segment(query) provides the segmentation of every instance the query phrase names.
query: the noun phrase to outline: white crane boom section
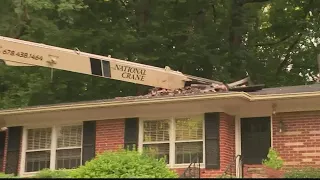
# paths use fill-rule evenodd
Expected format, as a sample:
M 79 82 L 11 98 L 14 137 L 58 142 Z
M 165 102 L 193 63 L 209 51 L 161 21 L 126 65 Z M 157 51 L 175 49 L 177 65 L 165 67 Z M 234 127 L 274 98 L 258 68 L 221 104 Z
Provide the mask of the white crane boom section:
M 0 36 L 0 59 L 4 60 L 7 65 L 16 66 L 39 66 L 85 74 L 123 81 L 144 85 L 169 89 L 174 89 L 183 88 L 187 81 L 197 80 L 197 77 L 185 75 L 180 72 L 170 70 L 170 68 L 162 68 L 141 64 L 123 60 L 82 52 L 75 50 L 66 49 L 47 45 L 26 41 Z M 203 80 L 203 78 L 199 78 L 199 79 Z

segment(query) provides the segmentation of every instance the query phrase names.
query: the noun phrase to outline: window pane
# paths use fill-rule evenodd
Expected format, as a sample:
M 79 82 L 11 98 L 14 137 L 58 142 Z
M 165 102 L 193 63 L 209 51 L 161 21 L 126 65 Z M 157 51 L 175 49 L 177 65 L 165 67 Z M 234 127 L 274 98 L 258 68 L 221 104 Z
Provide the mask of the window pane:
M 163 144 L 154 144 L 144 145 L 143 148 L 147 148 L 147 153 L 159 159 L 161 158 L 165 158 L 167 163 L 169 162 L 169 144 L 167 143 Z
M 204 162 L 203 161 L 203 142 L 186 142 L 182 143 L 176 143 L 176 164 L 192 163 L 193 158 L 199 157 L 200 163 Z
M 73 149 L 57 150 L 56 157 L 56 169 L 63 169 L 61 168 L 69 169 L 76 168 L 80 166 L 81 164 L 81 150 L 80 148 L 78 149 Z
M 48 149 L 50 149 L 51 145 L 51 137 L 52 129 L 50 128 L 40 128 L 38 129 L 29 129 L 27 132 L 27 150 Z
M 146 142 L 151 142 L 168 141 L 169 139 L 169 121 L 167 120 L 160 120 L 156 121 L 144 121 L 143 137 L 143 141 Z
M 82 136 L 82 125 L 77 125 L 79 126 L 69 126 L 61 127 L 59 130 L 57 135 L 58 137 L 57 147 L 59 148 L 68 147 L 77 147 L 81 146 Z
M 39 171 L 46 168 L 50 168 L 50 151 L 39 151 L 37 152 L 27 152 L 26 155 L 26 165 L 25 170 L 26 172 L 30 172 Z
M 197 117 L 199 118 L 190 118 L 176 119 L 176 140 L 202 140 L 203 138 L 203 118 L 201 117 Z

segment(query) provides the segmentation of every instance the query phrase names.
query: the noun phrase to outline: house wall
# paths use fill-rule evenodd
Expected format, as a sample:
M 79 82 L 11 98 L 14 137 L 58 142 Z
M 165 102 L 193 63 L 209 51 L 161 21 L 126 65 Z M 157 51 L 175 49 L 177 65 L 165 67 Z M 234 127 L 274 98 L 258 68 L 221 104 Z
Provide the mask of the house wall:
M 320 167 L 320 111 L 312 111 L 308 112 L 300 112 L 278 113 L 273 116 L 273 147 L 278 151 L 280 155 L 283 159 L 285 163 L 285 168 L 296 167 L 304 167 L 309 166 L 316 167 Z M 284 131 L 280 133 L 279 128 L 280 121 L 282 121 L 284 125 Z
M 2 167 L 0 168 L 2 168 L 2 172 L 5 172 L 6 170 L 7 156 L 8 140 L 8 130 L 6 130 L 5 146 L 4 147 L 3 163 Z M 22 137 L 20 143 L 19 158 L 18 167 L 17 171 L 19 174 L 20 168 L 20 162 L 22 150 Z
M 222 174 L 232 160 L 235 155 L 235 120 L 233 116 L 230 116 L 224 113 L 220 113 L 220 158 L 220 170 L 209 170 L 205 168 L 201 169 L 201 177 L 214 177 Z M 125 120 L 114 119 L 116 120 L 104 120 L 96 121 L 96 141 L 95 146 L 96 154 L 102 153 L 107 150 L 116 150 L 123 147 L 124 141 L 124 136 Z M 5 171 L 6 156 L 7 146 L 7 142 L 8 138 L 6 136 L 5 151 L 4 160 L 2 170 Z M 186 168 L 180 168 L 176 169 L 177 173 L 182 174 Z M 19 161 L 18 172 L 20 168 L 20 163 Z M 20 149 L 20 158 L 21 156 L 21 147 Z
M 214 177 L 222 174 L 232 160 L 235 155 L 235 120 L 233 116 L 230 116 L 222 112 L 220 115 L 220 158 L 220 170 L 211 170 L 201 169 L 201 177 Z M 101 121 L 97 121 L 96 128 L 96 153 L 100 153 L 107 150 L 116 150 L 123 147 L 124 139 L 124 120 L 105 120 Z M 182 174 L 186 168 L 178 168 L 174 169 L 178 174 Z
M 320 168 L 320 111 L 307 111 L 303 112 L 296 112 L 278 113 L 272 117 L 272 140 L 273 148 L 278 152 L 280 157 L 284 160 L 284 170 L 287 170 L 291 168 L 296 168 L 313 167 Z M 265 172 L 263 169 L 263 165 L 244 165 L 244 177 L 249 178 L 265 177 Z M 282 121 L 284 125 L 283 131 L 280 133 L 280 122 Z
M 124 120 L 104 120 L 102 121 L 97 121 L 96 124 L 96 154 L 102 153 L 103 152 L 107 150 L 116 150 L 123 147 L 124 141 Z
M 202 169 L 201 172 L 201 177 L 204 178 L 209 178 L 219 176 L 223 174 L 227 167 L 232 161 L 234 156 L 235 156 L 235 120 L 234 116 L 231 116 L 225 113 L 220 113 L 220 143 L 219 141 L 220 147 L 220 169 L 218 170 L 214 170 Z M 231 171 L 235 173 L 235 168 Z M 230 166 L 233 168 L 236 166 Z
M 7 133 L 8 135 L 7 131 L 7 129 L 5 133 L 6 133 L 5 143 L 4 150 L 3 160 L 2 167 L 0 167 L 1 168 L 1 172 L 5 172 L 6 157 L 7 151 L 8 138 Z

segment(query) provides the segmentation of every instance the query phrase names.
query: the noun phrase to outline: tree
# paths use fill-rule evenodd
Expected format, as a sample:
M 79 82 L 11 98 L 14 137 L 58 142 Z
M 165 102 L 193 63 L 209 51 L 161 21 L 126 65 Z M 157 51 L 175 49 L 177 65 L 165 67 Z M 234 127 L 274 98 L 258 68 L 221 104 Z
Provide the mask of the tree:
M 23 39 L 72 49 L 76 47 L 82 51 L 103 55 L 160 67 L 169 66 L 184 73 L 226 82 L 237 80 L 249 75 L 254 83 L 263 83 L 270 87 L 277 86 L 305 84 L 312 83 L 318 71 L 317 67 L 316 56 L 319 51 L 319 14 L 320 0 L 217 0 L 213 1 L 203 0 L 170 0 L 166 1 L 150 0 L 99 0 L 95 1 L 83 0 L 64 1 L 60 0 L 3 0 L 0 9 L 0 35 Z M 7 67 L 0 64 L 0 108 L 6 108 L 55 103 L 91 100 L 141 94 L 145 93 L 149 87 L 122 82 L 61 71 L 35 67 Z

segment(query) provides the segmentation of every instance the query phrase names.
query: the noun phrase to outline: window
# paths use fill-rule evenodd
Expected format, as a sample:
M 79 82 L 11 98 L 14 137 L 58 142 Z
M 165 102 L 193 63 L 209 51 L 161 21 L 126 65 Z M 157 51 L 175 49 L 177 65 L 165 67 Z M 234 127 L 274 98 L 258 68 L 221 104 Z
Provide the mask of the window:
M 199 157 L 200 161 L 202 161 L 203 151 L 203 122 L 201 118 L 195 118 L 191 119 L 189 118 L 185 118 L 183 119 L 176 119 L 175 121 L 175 125 L 176 129 L 175 130 L 176 134 L 175 141 L 175 151 L 176 153 L 175 164 L 180 164 L 191 163 L 194 157 Z
M 51 139 L 52 129 L 50 128 L 41 128 L 37 129 L 29 129 L 27 132 L 27 141 L 26 158 L 26 162 L 25 171 L 27 172 L 31 172 L 38 171 L 45 168 L 50 168 L 50 163 Z
M 26 138 L 25 159 L 24 172 L 34 172 L 39 171 L 46 168 L 55 169 L 63 169 L 61 168 L 69 169 L 77 167 L 81 165 L 82 129 L 82 125 L 78 125 L 74 126 L 66 126 L 47 128 L 26 129 Z
M 144 121 L 143 127 L 144 131 L 143 140 L 144 143 L 143 148 L 147 148 L 159 158 L 163 158 L 162 157 L 166 158 L 167 163 L 169 159 L 169 121 L 167 120 L 159 120 L 157 121 Z
M 81 154 L 82 130 L 82 126 L 67 126 L 59 128 L 58 129 L 57 140 L 56 161 L 56 169 L 61 169 L 63 168 L 67 169 L 71 169 L 77 167 L 81 165 Z
M 194 158 L 198 157 L 201 163 L 203 163 L 203 138 L 204 132 L 203 124 L 204 120 L 203 116 L 195 116 L 197 117 L 185 118 L 174 118 L 162 120 L 144 120 L 140 122 L 141 136 L 142 143 L 139 148 L 148 148 L 152 154 L 159 158 L 165 157 L 167 163 L 173 165 L 186 164 L 190 164 Z

